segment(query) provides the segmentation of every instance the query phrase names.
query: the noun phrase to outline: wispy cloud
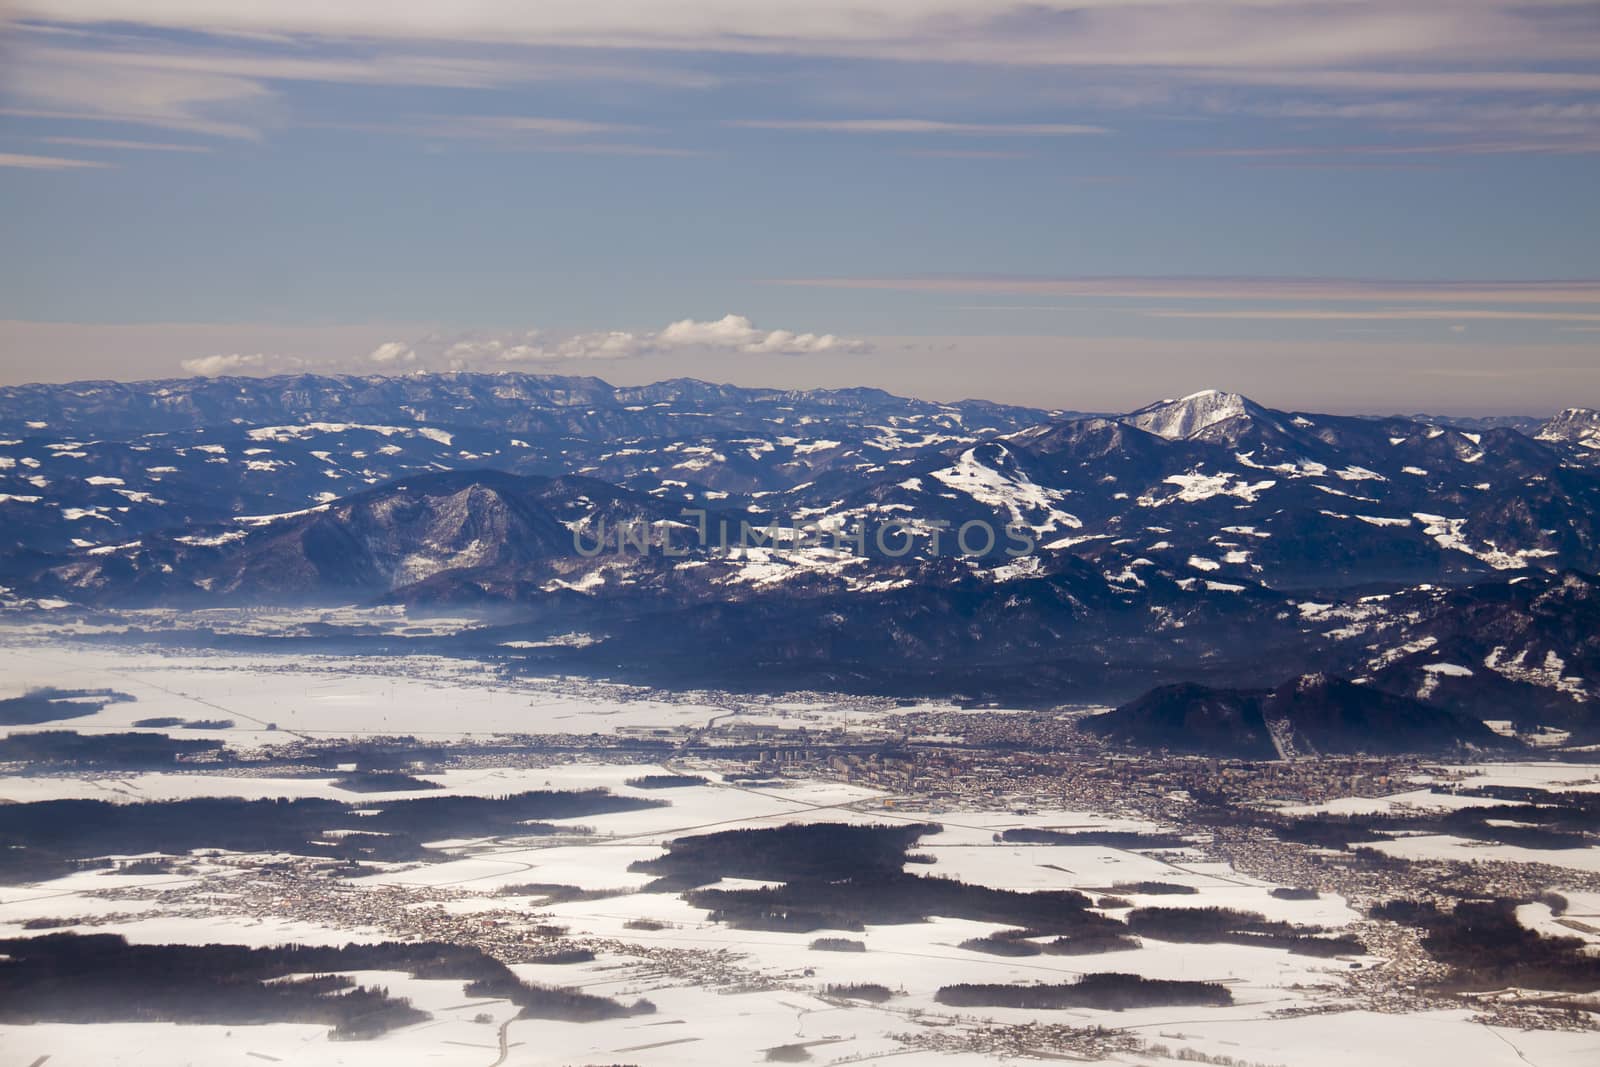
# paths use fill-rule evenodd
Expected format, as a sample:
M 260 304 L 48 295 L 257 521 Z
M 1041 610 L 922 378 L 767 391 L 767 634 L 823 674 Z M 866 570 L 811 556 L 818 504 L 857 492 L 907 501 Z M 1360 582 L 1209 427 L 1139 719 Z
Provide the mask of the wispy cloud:
M 188 153 L 208 153 L 212 151 L 211 147 L 203 145 L 184 144 L 87 137 L 63 136 L 45 136 L 37 139 L 46 143 L 67 146 L 120 150 L 173 152 Z
M 231 353 L 227 354 L 213 354 L 180 361 L 180 365 L 186 373 L 197 376 L 212 377 L 237 374 L 270 373 L 299 368 L 303 364 L 296 358 L 262 353 L 248 354 Z
M 10 153 L 0 153 L 0 167 L 9 168 L 42 170 L 93 169 L 109 168 L 113 165 L 103 162 L 50 156 Z
M 854 0 L 766 0 L 760 4 L 702 0 L 593 0 L 580 4 L 490 0 L 442 7 L 417 0 L 282 0 L 268 5 L 224 0 L 10 0 L 17 33 L 8 106 L 13 114 L 148 125 L 221 137 L 245 138 L 297 119 L 285 89 L 314 84 L 492 91 L 555 82 L 697 90 L 722 87 L 728 57 L 775 61 L 759 80 L 812 79 L 803 89 L 819 102 L 842 69 L 847 79 L 877 60 L 885 93 L 856 92 L 858 106 L 837 117 L 731 117 L 729 126 L 839 134 L 1049 137 L 1104 133 L 1103 121 L 1013 122 L 976 115 L 1038 115 L 1053 96 L 1094 107 L 1093 119 L 1124 110 L 1171 119 L 1249 116 L 1280 120 L 1285 141 L 1300 142 L 1307 124 L 1358 127 L 1349 147 L 1323 148 L 1322 156 L 1590 153 L 1600 144 L 1600 118 L 1593 99 L 1600 90 L 1600 27 L 1587 0 L 901 0 L 864 6 Z M 940 118 L 878 117 L 911 101 Z M 959 105 L 930 110 L 922 84 Z
M 638 126 L 568 118 L 510 115 L 467 115 L 439 117 L 435 120 L 441 128 L 448 126 L 465 131 L 468 136 L 487 134 L 495 135 L 527 133 L 560 136 L 639 132 Z
M 128 23 L 187 30 L 303 37 L 510 42 L 606 47 L 954 60 L 1006 64 L 1288 69 L 1319 67 L 1337 69 L 1426 59 L 1432 62 L 1592 59 L 1583 4 L 1556 0 L 1529 4 L 1509 0 L 1343 0 L 1337 3 L 1258 0 L 910 0 L 868 6 L 853 0 L 768 0 L 759 4 L 696 0 L 667 4 L 638 0 L 595 0 L 579 4 L 488 0 L 446 7 L 417 0 L 280 0 L 269 5 L 210 0 L 13 0 L 18 17 L 77 25 Z
M 859 118 L 814 120 L 756 119 L 729 120 L 724 124 L 735 127 L 816 132 L 832 132 L 856 134 L 944 134 L 990 136 L 1065 136 L 1103 134 L 1109 132 L 1105 127 L 1092 125 L 1047 123 L 1000 123 L 956 122 L 911 118 Z
M 952 276 L 931 275 L 903 277 L 835 277 L 772 279 L 767 284 L 805 287 L 958 293 L 997 293 L 1131 299 L 1185 299 L 1215 301 L 1388 302 L 1471 304 L 1600 304 L 1600 280 L 1468 281 L 1269 277 L 1121 277 L 1115 276 L 1047 277 L 982 275 Z
M 596 136 L 628 137 L 656 132 L 637 125 L 557 117 L 509 115 L 427 115 L 394 122 L 378 123 L 344 122 L 302 122 L 303 128 L 340 130 L 442 141 L 475 141 L 501 148 L 538 152 L 595 155 L 681 157 L 702 155 L 700 151 L 675 145 L 649 144 L 626 140 L 595 141 L 583 139 Z
M 869 347 L 865 342 L 825 333 L 760 328 L 745 316 L 729 314 L 715 320 L 680 319 L 656 331 L 605 330 L 562 334 L 545 331 L 433 333 L 412 342 L 385 342 L 367 356 L 367 362 L 378 366 L 454 370 L 526 364 L 552 364 L 578 361 L 617 360 L 696 351 L 762 355 L 795 356 L 866 352 Z
M 1034 153 L 1023 151 L 989 150 L 978 149 L 904 149 L 900 154 L 910 157 L 940 159 L 1003 160 L 1029 159 L 1034 157 Z
M 1238 158 L 1247 160 L 1301 164 L 1322 160 L 1343 162 L 1340 157 L 1411 157 L 1496 155 L 1509 154 L 1588 155 L 1600 152 L 1600 130 L 1591 138 L 1528 138 L 1501 140 L 1455 141 L 1391 144 L 1309 145 L 1291 145 L 1214 148 L 1187 150 L 1176 154 L 1195 157 Z
M 1600 322 L 1600 313 L 1466 308 L 1449 309 L 1427 308 L 1393 308 L 1369 310 L 1276 309 L 1195 310 L 1181 309 L 1152 309 L 1139 312 L 1148 317 L 1168 319 L 1295 321 L 1389 320 L 1398 321 L 1495 321 Z
M 179 130 L 205 136 L 253 140 L 269 114 L 275 94 L 262 82 L 227 72 L 127 64 L 95 50 L 21 49 L 6 74 L 6 114 L 18 117 L 74 121 L 108 122 Z
M 280 87 L 298 83 L 461 90 L 494 90 L 551 81 L 597 81 L 690 89 L 713 87 L 719 79 L 692 71 L 658 70 L 647 64 L 588 64 L 525 54 L 434 55 L 403 52 L 309 56 L 272 50 L 254 52 L 240 47 L 175 49 L 151 47 L 147 41 L 110 34 L 68 48 L 54 43 L 20 43 L 4 79 L 6 106 L 0 113 L 26 118 L 120 123 L 179 130 L 212 137 L 255 139 L 262 129 L 288 122 Z M 608 125 L 569 118 L 570 132 L 598 132 Z
M 686 158 L 705 155 L 698 150 L 668 146 L 635 144 L 570 142 L 541 142 L 525 146 L 531 151 L 560 154 L 636 157 Z

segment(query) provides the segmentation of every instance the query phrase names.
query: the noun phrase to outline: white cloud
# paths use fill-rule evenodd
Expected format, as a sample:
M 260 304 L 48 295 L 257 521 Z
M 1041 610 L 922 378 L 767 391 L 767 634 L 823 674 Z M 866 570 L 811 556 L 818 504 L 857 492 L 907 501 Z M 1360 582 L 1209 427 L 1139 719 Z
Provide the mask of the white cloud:
M 837 350 L 860 351 L 865 347 L 862 342 L 843 340 L 831 334 L 797 333 L 786 330 L 763 331 L 757 328 L 744 316 L 729 314 L 718 320 L 703 322 L 687 319 L 672 323 L 657 334 L 655 340 L 656 346 L 662 348 L 696 347 L 729 349 L 752 353 L 803 354 Z
M 262 354 L 214 354 L 180 361 L 183 370 L 192 375 L 210 377 L 264 369 L 269 357 Z
M 944 134 L 1010 136 L 1060 136 L 1108 133 L 1107 128 L 1092 125 L 1049 123 L 989 123 L 955 122 L 910 118 L 862 118 L 856 119 L 804 120 L 732 120 L 725 124 L 735 127 L 816 132 L 836 132 L 866 134 L 900 133 L 915 134 Z
M 233 375 L 268 375 L 305 372 L 338 373 L 350 360 L 311 359 L 281 354 L 251 353 L 226 353 L 180 360 L 180 365 L 184 371 L 192 375 L 210 377 Z
M 367 357 L 369 362 L 380 364 L 414 363 L 417 358 L 415 351 L 407 343 L 392 341 L 377 346 Z
M 458 370 L 506 365 L 628 359 L 692 351 L 782 355 L 867 352 L 867 343 L 830 334 L 759 328 L 744 316 L 730 314 L 716 320 L 679 319 L 658 331 L 590 331 L 563 333 L 539 330 L 500 333 L 479 331 L 457 334 L 432 334 L 409 343 L 395 341 L 382 344 L 367 357 L 367 362 L 389 367 L 398 364 L 436 370 Z
M 0 153 L 0 167 L 8 168 L 53 170 L 86 168 L 91 169 L 105 168 L 112 165 L 103 162 L 39 155 L 8 153 Z
M 46 136 L 39 139 L 51 144 L 102 149 L 169 152 L 204 154 L 212 151 L 211 147 L 200 145 L 154 142 L 88 137 L 60 136 Z
M 639 336 L 623 331 L 592 332 L 558 336 L 535 330 L 517 333 L 499 334 L 476 332 L 451 338 L 431 337 L 417 343 L 415 347 L 425 353 L 423 358 L 429 365 L 455 370 L 484 365 L 568 361 L 572 360 L 629 358 L 641 354 L 645 350 Z

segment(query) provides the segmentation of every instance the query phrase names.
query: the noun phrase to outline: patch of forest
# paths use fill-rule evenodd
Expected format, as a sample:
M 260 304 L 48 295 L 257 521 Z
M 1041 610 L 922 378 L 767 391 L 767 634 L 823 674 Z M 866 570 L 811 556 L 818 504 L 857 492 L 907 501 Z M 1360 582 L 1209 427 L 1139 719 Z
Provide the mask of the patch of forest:
M 1522 900 L 1501 899 L 1459 902 L 1446 912 L 1433 903 L 1399 899 L 1373 907 L 1372 916 L 1424 929 L 1423 945 L 1429 954 L 1452 969 L 1444 985 L 1455 990 L 1488 990 L 1510 986 L 1562 992 L 1587 993 L 1600 990 L 1600 957 L 1589 954 L 1582 939 L 1571 937 L 1546 937 L 1521 925 L 1514 912 Z
M 546 906 L 558 903 L 599 900 L 631 894 L 634 890 L 630 888 L 588 889 L 574 885 L 555 883 L 518 883 L 502 885 L 496 888 L 492 895 L 499 897 L 524 896 L 545 898 L 542 903 Z
M 1233 1002 L 1232 994 L 1225 986 L 1212 982 L 1165 980 L 1118 973 L 1086 974 L 1071 983 L 1045 985 L 959 984 L 940 988 L 935 995 L 936 1002 L 950 1007 L 1007 1007 L 1034 1010 L 1089 1008 L 1118 1011 L 1130 1008 L 1164 1006 L 1226 1006 Z
M 186 757 L 215 754 L 224 747 L 222 741 L 194 738 L 173 738 L 159 734 L 133 732 L 86 735 L 64 729 L 13 734 L 0 739 L 0 763 L 25 763 L 36 769 L 59 764 L 90 768 L 127 770 L 171 768 Z
M 1267 920 L 1262 914 L 1219 907 L 1182 908 L 1151 907 L 1134 909 L 1126 917 L 1127 926 L 1134 934 L 1159 940 L 1184 943 L 1224 943 L 1285 949 L 1292 953 L 1325 957 L 1366 953 L 1365 945 L 1353 935 L 1328 935 L 1322 927 L 1296 925 L 1287 921 Z
M 1035 929 L 1044 934 L 1074 937 L 1104 931 L 1123 931 L 1122 924 L 1093 912 L 1089 898 L 1073 890 L 1014 891 L 969 884 L 950 878 L 917 876 L 897 872 L 823 882 L 788 883 L 782 886 L 732 890 L 701 889 L 685 894 L 687 903 L 711 911 L 711 918 L 739 928 L 807 932 L 827 929 L 857 931 L 867 926 L 921 922 L 935 915 Z
M 631 864 L 628 870 L 659 876 L 649 888 L 660 891 L 691 889 L 727 878 L 790 882 L 822 882 L 898 875 L 907 860 L 906 852 L 920 837 L 940 831 L 936 824 L 859 825 L 822 823 L 732 830 L 669 841 L 664 856 Z
M 471 946 L 445 943 L 395 943 L 255 948 L 233 945 L 134 945 L 118 934 L 56 934 L 0 941 L 0 1023 L 157 1021 L 241 1025 L 281 1022 L 318 1023 L 332 1027 L 331 1037 L 347 1039 L 371 1038 L 430 1017 L 380 987 L 358 987 L 340 972 L 380 970 L 402 972 L 416 978 L 464 981 L 466 995 L 502 997 L 520 1006 L 523 1017 L 586 1021 L 654 1011 L 647 1000 L 629 1004 L 581 992 L 524 983 L 504 964 Z
M 319 798 L 272 799 L 206 798 L 125 804 L 79 799 L 0 805 L 0 884 L 56 877 L 80 861 L 100 856 L 151 853 L 181 854 L 205 848 L 245 852 L 282 852 L 347 860 L 430 860 L 442 857 L 423 842 L 461 837 L 516 836 L 572 831 L 535 820 L 589 816 L 661 806 L 663 802 L 593 790 L 567 792 L 538 791 L 499 797 L 449 796 L 352 803 Z
M 1085 955 L 1139 949 L 1142 942 L 1117 928 L 1122 924 L 1115 924 L 1107 928 L 1086 929 L 1069 936 L 1055 936 L 1039 929 L 1014 929 L 1002 930 L 985 938 L 971 939 L 960 947 L 989 952 L 998 955 Z M 995 950 L 995 945 L 1028 946 L 1020 951 Z M 1052 940 L 1039 943 L 1038 939 L 1052 936 Z
M 51 687 L 40 687 L 18 696 L 0 699 L 0 726 L 30 725 L 82 717 L 94 714 L 109 704 L 134 700 L 130 695 L 107 689 L 63 689 Z
M 1028 940 L 1019 938 L 1015 939 L 994 935 L 984 937 L 970 938 L 959 943 L 958 947 L 965 950 L 1003 957 L 1024 957 L 1040 955 L 1043 951 L 1040 945 Z
M 1321 848 L 1349 849 L 1353 846 L 1387 840 L 1394 834 L 1442 834 L 1481 842 L 1544 850 L 1583 849 L 1600 843 L 1600 793 L 1493 789 L 1483 795 L 1538 799 L 1494 805 L 1465 807 L 1444 811 L 1399 811 L 1346 814 L 1321 813 L 1290 817 L 1228 805 L 1221 796 L 1196 797 L 1211 803 L 1197 818 L 1205 823 L 1226 826 L 1248 826 L 1266 830 L 1283 840 Z
M 1192 847 L 1193 842 L 1183 835 L 1170 833 L 1152 833 L 1132 831 L 1091 830 L 1083 831 L 1063 831 L 1040 828 L 1012 828 L 1002 832 L 999 837 L 1005 843 L 1044 844 L 1078 846 L 1099 846 L 1128 850 L 1177 849 Z
M 818 823 L 729 831 L 672 840 L 665 856 L 633 864 L 629 869 L 659 875 L 652 888 L 664 890 L 688 889 L 684 899 L 713 913 L 713 919 L 743 928 L 803 932 L 828 929 L 860 930 L 867 924 L 913 923 L 937 915 L 1034 928 L 1055 934 L 1073 934 L 1121 926 L 1089 910 L 1090 899 L 1071 889 L 1023 893 L 904 873 L 908 849 L 923 836 L 940 830 L 935 824 L 865 825 Z M 698 889 L 726 877 L 782 882 L 781 886 L 734 890 Z
M 664 774 L 651 774 L 628 779 L 624 783 L 631 787 L 645 789 L 660 789 L 688 787 L 709 784 L 709 778 L 698 775 Z
M 443 788 L 437 783 L 398 771 L 372 771 L 356 770 L 332 781 L 334 787 L 348 792 L 369 793 L 397 792 L 419 790 L 431 790 Z
M 1319 900 L 1320 896 L 1319 891 L 1313 888 L 1293 887 L 1276 887 L 1270 890 L 1269 895 L 1276 899 L 1300 901 Z
M 884 1003 L 893 998 L 893 992 L 885 986 L 873 983 L 856 983 L 852 984 L 835 984 L 825 985 L 821 992 L 825 996 L 866 1001 L 872 1003 Z
M 1113 884 L 1109 891 L 1113 893 L 1127 893 L 1149 895 L 1193 895 L 1198 893 L 1198 888 L 1182 883 L 1154 881 L 1121 881 Z

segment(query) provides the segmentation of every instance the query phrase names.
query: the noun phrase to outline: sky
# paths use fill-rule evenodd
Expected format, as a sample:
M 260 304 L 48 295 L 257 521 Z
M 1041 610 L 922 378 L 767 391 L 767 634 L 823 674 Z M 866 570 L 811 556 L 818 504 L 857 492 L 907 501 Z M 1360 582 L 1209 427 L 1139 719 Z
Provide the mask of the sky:
M 1118 410 L 1212 386 L 1302 410 L 1534 414 L 1600 402 L 1600 10 L 1592 0 L 484 0 L 463 5 L 389 0 L 0 0 L 0 383 L 302 372 L 399 374 L 460 369 L 594 375 L 622 384 L 683 376 L 785 388 L 870 385 L 940 400 L 975 396 L 1059 408 Z

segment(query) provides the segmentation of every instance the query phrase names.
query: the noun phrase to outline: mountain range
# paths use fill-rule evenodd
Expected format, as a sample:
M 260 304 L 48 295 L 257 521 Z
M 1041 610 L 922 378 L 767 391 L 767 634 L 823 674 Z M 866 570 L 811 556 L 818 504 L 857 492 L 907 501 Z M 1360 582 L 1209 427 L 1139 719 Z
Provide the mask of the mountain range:
M 1574 408 L 1546 420 L 1341 416 L 1269 409 L 1235 393 L 1210 390 L 1117 414 L 909 400 L 875 390 L 778 391 L 679 381 L 619 388 L 589 377 L 453 374 L 394 378 L 300 377 L 23 386 L 0 391 L 0 602 L 13 614 L 228 605 L 386 603 L 492 612 L 494 623 L 455 636 L 454 643 L 532 670 L 565 669 L 667 682 L 840 689 L 1052 701 L 1123 701 L 1159 683 L 1262 689 L 1290 674 L 1324 673 L 1431 708 L 1591 734 L 1600 668 L 1594 575 L 1600 567 L 1600 413 Z M 576 631 L 583 642 L 544 641 Z

